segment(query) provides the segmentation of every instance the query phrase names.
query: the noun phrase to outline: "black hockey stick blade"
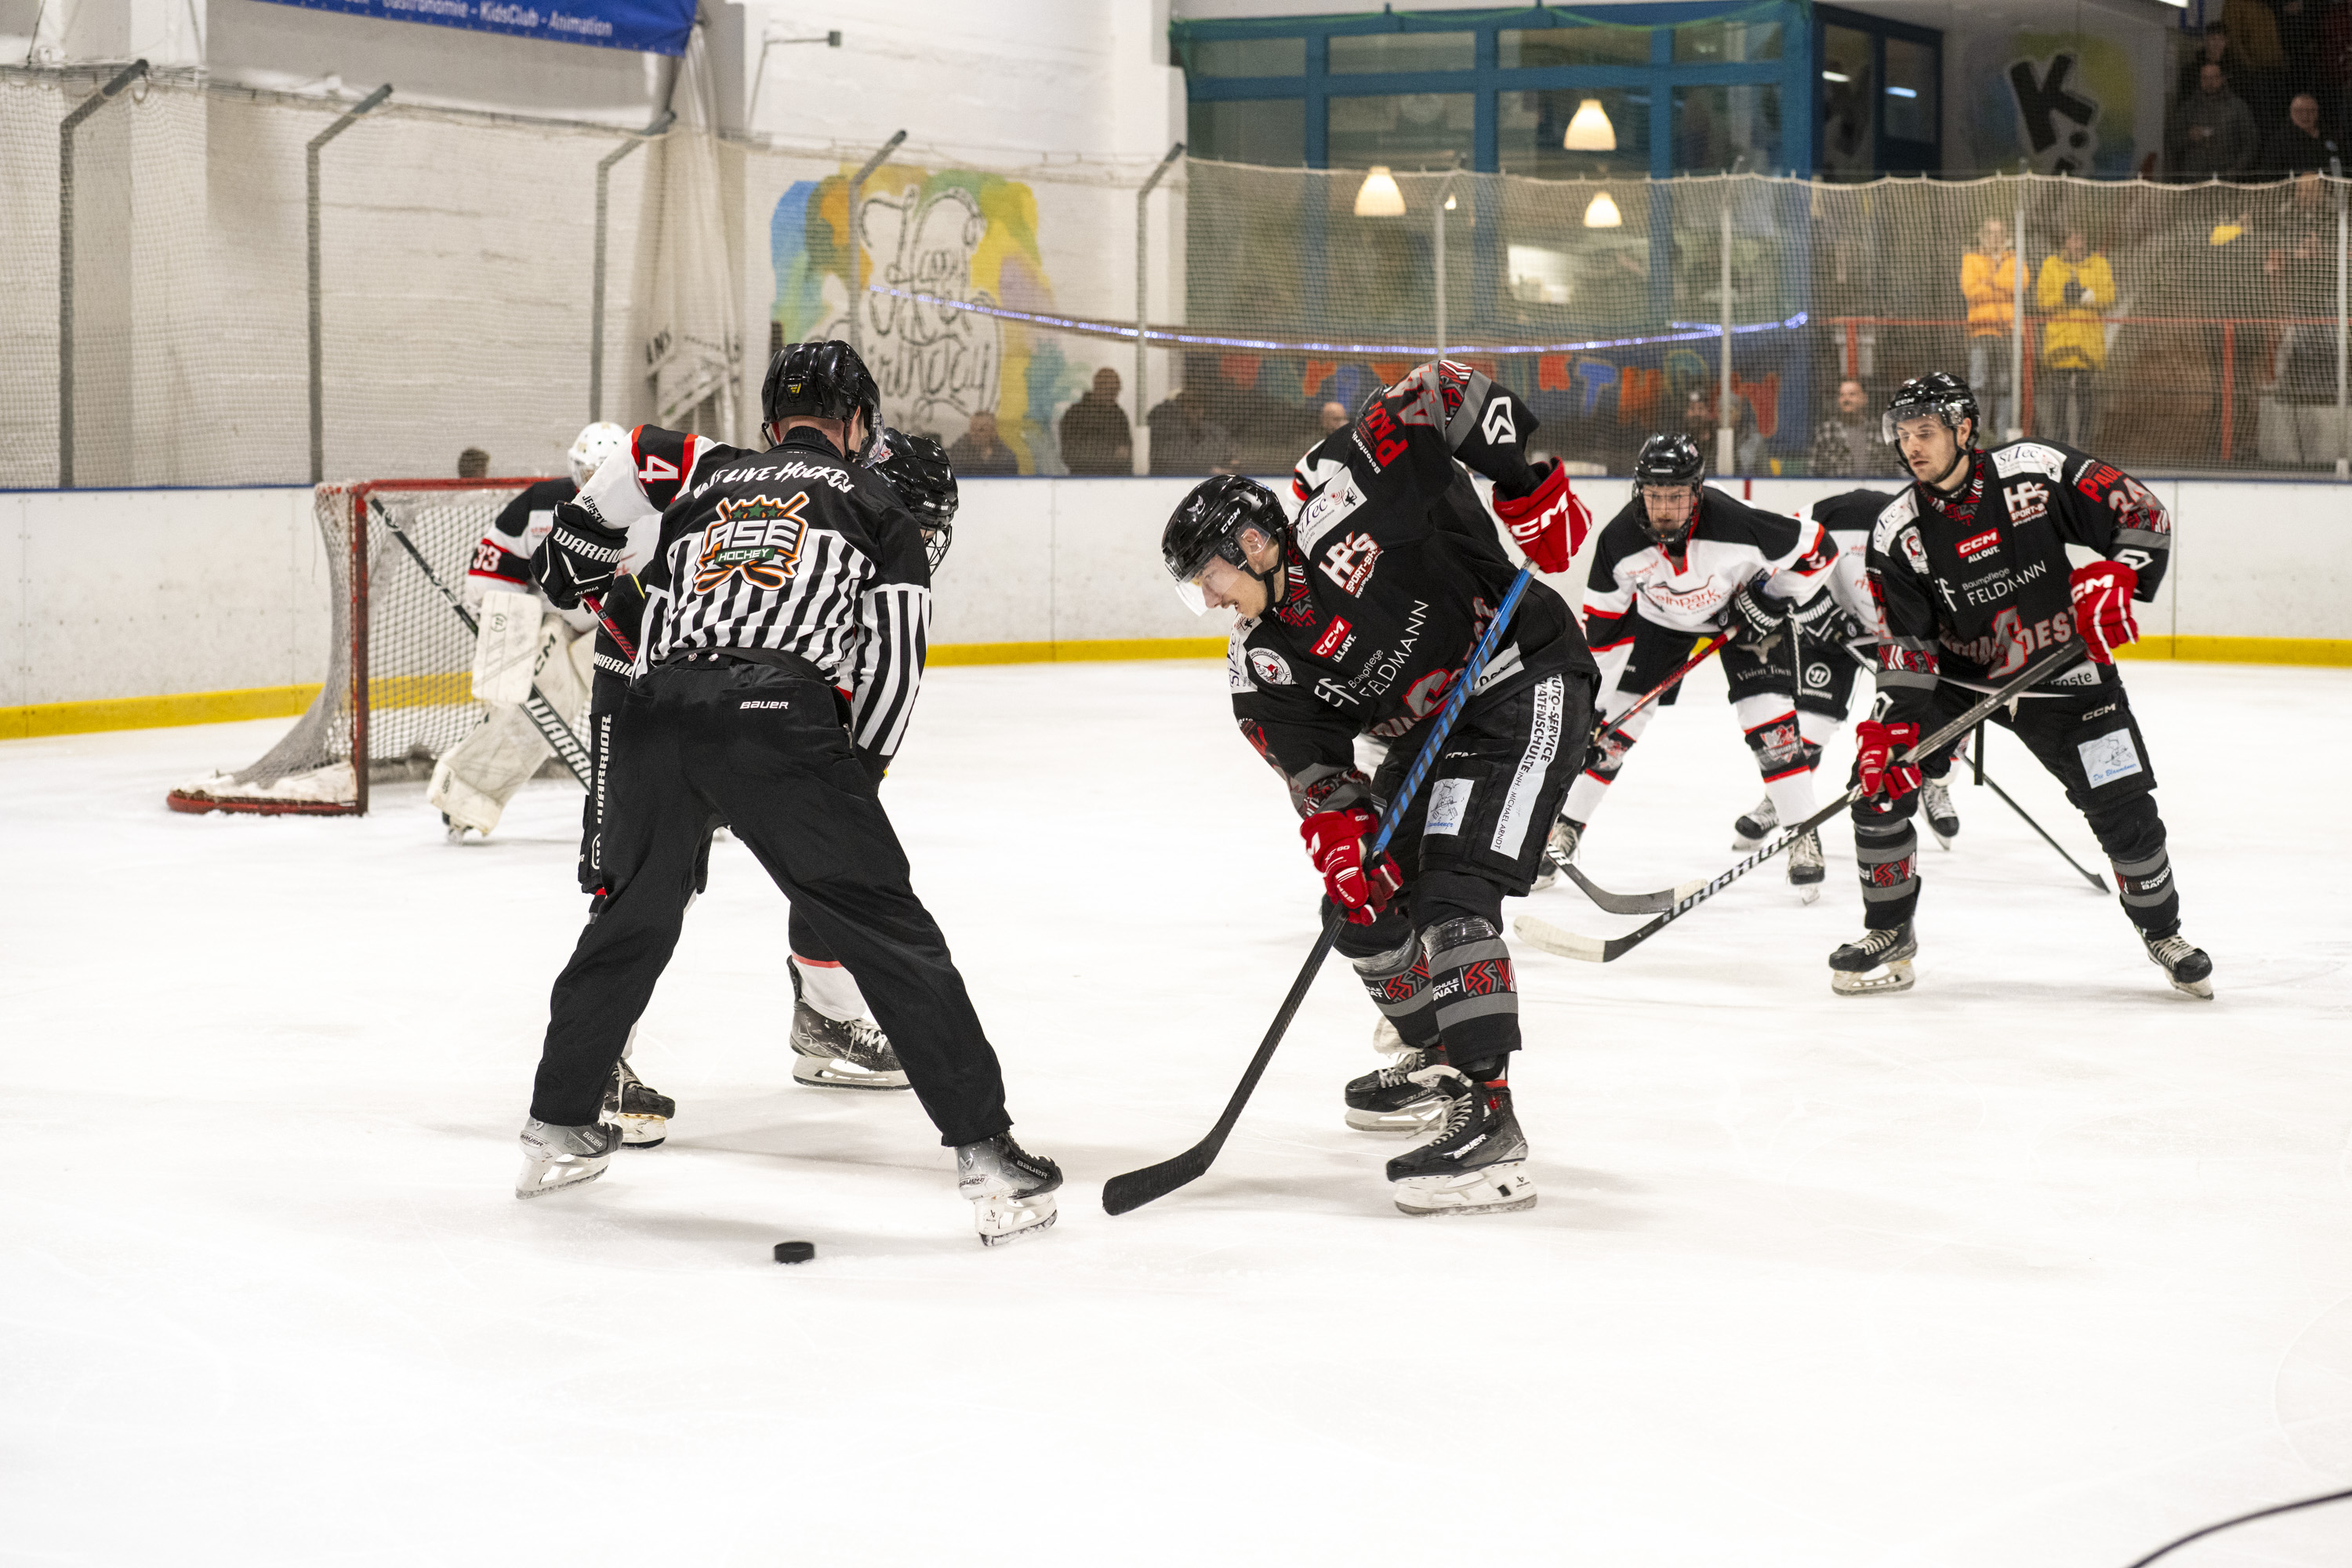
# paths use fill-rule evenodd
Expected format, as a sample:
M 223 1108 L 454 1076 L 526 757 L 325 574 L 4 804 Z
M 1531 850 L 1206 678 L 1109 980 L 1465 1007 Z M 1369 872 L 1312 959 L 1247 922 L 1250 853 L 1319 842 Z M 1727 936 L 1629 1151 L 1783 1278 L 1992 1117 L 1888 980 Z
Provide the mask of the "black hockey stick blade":
M 1753 852 L 1724 870 L 1674 899 L 1672 905 L 1635 930 L 1614 938 L 1594 939 L 1570 932 L 1535 917 L 1521 914 L 1514 922 L 1514 932 L 1536 948 L 1580 961 L 1604 963 L 1615 961 L 1790 845 L 1850 807 L 1861 792 L 1857 784 L 1799 825 L 1786 826 Z M 2000 706 L 2078 661 L 2084 655 L 2079 645 L 2070 644 L 2040 661 L 1908 749 L 1901 760 L 1908 763 L 1937 755 Z
M 1334 943 L 1341 919 L 1336 906 L 1327 908 L 1323 931 L 1217 1123 L 1199 1143 L 1167 1161 L 1112 1177 L 1104 1186 L 1102 1202 L 1107 1212 L 1113 1215 L 1128 1213 L 1186 1185 L 1206 1172 L 1226 1141 Z
M 1683 883 L 1673 889 L 1649 893 L 1630 895 L 1615 893 L 1592 882 L 1573 863 L 1562 868 L 1564 873 L 1596 906 L 1608 912 L 1622 914 L 1641 914 L 1663 912 L 1702 885 L 1704 880 Z

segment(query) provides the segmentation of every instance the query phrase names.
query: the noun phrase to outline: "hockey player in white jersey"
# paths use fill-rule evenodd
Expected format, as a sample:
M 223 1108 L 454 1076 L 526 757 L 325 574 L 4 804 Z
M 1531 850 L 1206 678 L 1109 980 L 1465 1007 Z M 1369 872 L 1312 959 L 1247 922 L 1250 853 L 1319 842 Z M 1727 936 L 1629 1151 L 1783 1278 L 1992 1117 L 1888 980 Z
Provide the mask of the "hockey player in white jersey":
M 1880 510 L 1895 499 L 1895 493 L 1859 488 L 1817 500 L 1810 510 L 1811 520 L 1822 526 L 1838 552 L 1826 590 L 1832 607 L 1825 616 L 1792 620 L 1793 663 L 1799 673 L 1794 700 L 1808 764 L 1817 772 L 1823 749 L 1845 725 L 1859 675 L 1875 663 L 1868 649 L 1883 637 L 1878 611 L 1868 586 L 1865 558 L 1871 530 Z M 1947 784 L 1958 748 L 1927 763 L 1919 811 L 1940 845 L 1948 849 L 1961 826 Z M 1733 848 L 1743 853 L 1754 849 L 1781 821 L 1769 791 L 1756 806 L 1736 819 Z
M 605 458 L 626 447 L 629 434 L 616 424 L 594 423 L 584 426 L 565 456 L 571 477 L 532 484 L 513 499 L 488 526 L 474 550 L 464 588 L 467 602 L 479 605 L 488 595 L 502 594 L 535 600 L 537 616 L 482 618 L 482 638 L 496 639 L 502 626 L 536 624 L 536 641 L 530 655 L 533 683 L 557 714 L 577 728 L 589 696 L 594 620 L 583 608 L 560 609 L 547 604 L 530 570 L 531 552 L 547 535 L 557 506 L 571 500 Z M 493 831 L 512 797 L 553 753 L 551 745 L 520 704 L 495 704 L 474 730 L 436 761 L 427 794 L 428 803 L 442 812 L 451 842 L 478 841 Z
M 1600 532 L 1583 603 L 1585 633 L 1604 673 L 1600 729 L 1551 834 L 1551 858 L 1567 866 L 1627 754 L 1660 708 L 1673 704 L 1680 688 L 1635 712 L 1633 705 L 1686 661 L 1704 640 L 1728 632 L 1733 639 L 1721 656 L 1736 714 L 1781 820 L 1801 821 L 1813 813 L 1812 763 L 1798 729 L 1791 621 L 1823 621 L 1837 606 L 1826 590 L 1836 554 L 1821 525 L 1755 509 L 1700 482 L 1704 463 L 1688 436 L 1661 433 L 1647 439 L 1636 462 L 1633 498 Z M 1818 835 L 1805 835 L 1790 847 L 1789 881 L 1808 903 L 1817 897 L 1825 875 Z

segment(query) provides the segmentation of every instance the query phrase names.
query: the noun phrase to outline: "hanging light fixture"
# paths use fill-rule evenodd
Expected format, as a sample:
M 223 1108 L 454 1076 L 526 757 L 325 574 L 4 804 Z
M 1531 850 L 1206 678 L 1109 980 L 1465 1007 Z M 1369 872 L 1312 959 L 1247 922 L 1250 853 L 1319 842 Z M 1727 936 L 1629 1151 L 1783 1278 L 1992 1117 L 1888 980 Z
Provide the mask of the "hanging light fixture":
M 1595 195 L 1585 211 L 1582 224 L 1589 228 L 1613 228 L 1622 226 L 1622 213 L 1608 192 L 1604 190 Z
M 1445 197 L 1444 204 L 1444 210 L 1451 212 L 1458 209 L 1455 196 L 1449 191 Z
M 1355 196 L 1353 214 L 1360 217 L 1402 216 L 1406 209 L 1402 193 L 1388 165 L 1372 165 Z
M 1573 152 L 1614 152 L 1617 142 L 1613 126 L 1597 98 L 1584 98 L 1567 126 L 1563 141 L 1563 149 Z

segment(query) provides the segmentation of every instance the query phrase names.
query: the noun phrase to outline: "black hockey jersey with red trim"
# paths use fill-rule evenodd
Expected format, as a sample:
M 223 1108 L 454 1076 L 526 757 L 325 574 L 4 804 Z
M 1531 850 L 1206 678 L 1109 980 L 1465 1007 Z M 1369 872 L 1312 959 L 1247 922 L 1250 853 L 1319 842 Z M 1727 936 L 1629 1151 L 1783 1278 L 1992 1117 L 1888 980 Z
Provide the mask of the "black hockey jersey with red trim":
M 1229 647 L 1229 685 L 1243 733 L 1286 782 L 1301 816 L 1368 799 L 1370 787 L 1353 763 L 1355 736 L 1396 737 L 1439 708 L 1518 571 L 1461 464 L 1493 478 L 1505 496 L 1525 495 L 1537 484 L 1522 445 L 1538 425 L 1525 405 L 1480 373 L 1449 362 L 1423 365 L 1370 406 L 1358 424 L 1320 442 L 1300 464 L 1320 479 L 1286 540 L 1282 599 L 1261 616 L 1235 624 Z M 1539 580 L 1531 580 L 1472 700 L 1560 670 L 1596 671 L 1580 629 L 1563 600 Z
M 1874 525 L 1866 563 L 1888 641 L 1880 647 L 1879 718 L 1918 722 L 1931 712 L 1930 696 L 1944 678 L 1988 688 L 2023 669 L 2032 658 L 2074 639 L 2068 543 L 2136 568 L 2137 601 L 2152 601 L 2169 559 L 2169 517 L 2152 491 L 2112 465 L 2055 442 L 2017 441 L 1973 454 L 1966 481 L 1949 497 L 1915 481 L 1885 507 Z M 2083 663 L 2044 684 L 2071 687 L 2095 685 L 2101 679 L 2095 667 Z

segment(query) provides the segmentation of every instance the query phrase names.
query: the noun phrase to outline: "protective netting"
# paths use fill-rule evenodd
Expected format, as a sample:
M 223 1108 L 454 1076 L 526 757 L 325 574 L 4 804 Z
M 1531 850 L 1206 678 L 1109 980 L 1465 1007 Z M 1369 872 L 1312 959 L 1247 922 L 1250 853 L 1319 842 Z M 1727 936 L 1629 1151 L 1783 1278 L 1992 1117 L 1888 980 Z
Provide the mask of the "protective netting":
M 370 779 L 424 776 L 439 755 L 470 731 L 487 712 L 469 694 L 475 644 L 445 597 L 392 532 L 396 522 L 447 588 L 463 596 L 466 570 L 487 525 L 529 480 L 330 482 L 317 487 L 313 510 L 332 579 L 332 625 L 321 658 L 322 688 L 310 708 L 278 744 L 247 769 L 200 778 L 172 792 L 176 808 L 364 812 Z M 354 606 L 365 605 L 364 637 L 354 637 Z M 353 766 L 362 749 L 369 766 Z
M 2069 436 L 2144 472 L 2331 470 L 2343 452 L 2344 183 L 2179 187 L 2037 177 L 1838 184 L 1741 176 L 1656 181 L 1283 169 L 1180 160 L 1151 196 L 1139 247 L 1139 161 L 987 169 L 902 153 L 848 200 L 856 152 L 796 153 L 712 135 L 690 57 L 677 124 L 659 136 L 383 104 L 319 149 L 321 475 L 451 472 L 461 448 L 483 448 L 499 472 L 546 471 L 591 413 L 749 439 L 769 348 L 813 334 L 854 335 L 875 365 L 891 422 L 959 442 L 966 473 L 1281 471 L 1341 408 L 1444 341 L 1533 401 L 1557 450 L 1618 471 L 1651 429 L 1688 428 L 1716 455 L 1728 253 L 1733 468 L 1748 472 L 1884 474 L 1885 453 L 1853 436 L 1902 378 L 1947 367 L 1979 384 L 1990 426 Z M 76 485 L 279 484 L 310 478 L 306 149 L 349 105 L 152 80 L 91 110 L 73 134 L 73 266 L 60 274 L 60 130 L 102 74 L 0 69 L 0 258 L 16 286 L 0 296 L 0 487 L 58 483 L 68 394 Z M 1839 382 L 1858 380 L 1864 416 L 1837 428 Z M 606 181 L 601 337 L 596 270 L 599 165 Z

